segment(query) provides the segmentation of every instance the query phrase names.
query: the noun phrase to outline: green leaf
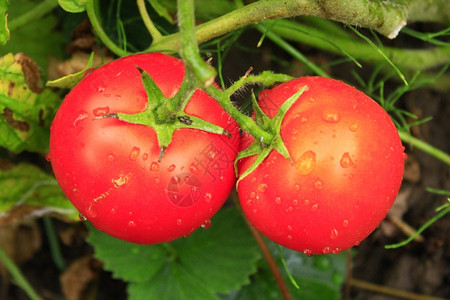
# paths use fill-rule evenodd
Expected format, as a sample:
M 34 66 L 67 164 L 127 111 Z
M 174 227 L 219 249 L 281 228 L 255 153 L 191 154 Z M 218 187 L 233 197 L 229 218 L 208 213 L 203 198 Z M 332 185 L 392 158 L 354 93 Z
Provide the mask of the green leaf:
M 227 293 L 249 283 L 249 276 L 256 271 L 256 262 L 260 257 L 260 252 L 252 236 L 236 208 L 228 208 L 220 211 L 212 220 L 210 228 L 196 230 L 190 237 L 178 239 L 171 243 L 159 244 L 150 246 L 138 245 L 118 240 L 100 232 L 91 226 L 89 241 L 95 248 L 96 256 L 105 262 L 105 269 L 112 271 L 114 276 L 129 281 L 129 300 L 143 299 L 147 300 L 192 299 L 204 300 L 218 299 L 215 295 L 219 293 Z
M 52 81 L 47 81 L 46 86 L 50 87 L 67 88 L 71 89 L 72 88 L 83 78 L 87 70 L 93 67 L 94 56 L 95 52 L 92 52 L 90 56 L 87 64 L 85 68 L 84 68 L 80 71 L 57 79 Z
M 78 220 L 78 212 L 68 200 L 54 178 L 40 169 L 33 165 L 24 163 L 18 165 L 14 165 L 5 160 L 0 160 L 0 215 L 10 212 L 13 209 L 29 207 L 34 209 L 28 212 L 28 215 L 40 216 L 44 214 L 55 213 L 59 214 L 74 220 Z
M 7 0 L 0 0 L 0 43 L 1 45 L 5 45 L 8 41 L 10 37 L 10 33 L 7 24 L 7 15 L 8 15 L 7 11 L 9 4 Z
M 39 86 L 40 79 L 36 64 L 26 56 L 20 53 L 14 56 L 10 54 L 0 58 L 0 131 L 2 134 L 0 137 L 0 146 L 7 148 L 11 151 L 17 153 L 25 151 L 44 153 L 48 153 L 49 131 L 49 127 L 55 111 L 59 103 L 59 96 L 48 89 L 41 89 Z
M 128 288 L 129 300 L 148 300 L 152 299 L 159 300 L 170 300 L 174 299 L 181 300 L 189 300 L 193 299 L 200 300 L 218 300 L 218 299 L 208 286 L 206 277 L 204 282 L 200 281 L 181 265 L 179 264 L 167 264 L 163 271 L 153 278 L 151 282 L 139 283 L 131 283 Z
M 295 288 L 290 282 L 286 274 L 282 274 L 293 300 L 314 300 L 318 299 L 337 300 L 341 299 L 340 291 L 345 280 L 346 268 L 346 253 L 325 255 L 321 255 L 309 257 L 299 252 L 282 247 L 282 254 L 286 261 L 287 266 L 295 281 L 300 285 L 300 289 Z M 268 267 L 265 263 L 259 267 L 259 272 L 252 277 L 252 283 L 220 299 L 224 300 L 277 300 L 283 298 L 275 280 Z M 278 266 L 282 265 L 277 251 L 273 244 L 269 244 L 271 251 L 278 262 Z
M 0 48 L 0 57 L 9 53 L 16 53 L 23 52 L 38 64 L 40 71 L 47 70 L 49 56 L 62 57 L 64 50 L 62 45 L 63 37 L 55 28 L 59 25 L 57 19 L 54 15 L 48 14 L 36 21 L 30 22 L 11 31 L 11 36 L 9 42 Z M 17 0 L 13 0 L 8 8 L 8 20 L 11 24 L 17 18 L 34 9 L 42 1 Z
M 158 15 L 166 20 L 171 23 L 175 22 L 174 21 L 172 17 L 166 8 L 161 4 L 159 0 L 147 0 Z
M 64 9 L 65 11 L 73 13 L 77 13 L 85 11 L 85 7 L 87 0 L 58 0 L 58 5 L 59 3 L 60 7 Z

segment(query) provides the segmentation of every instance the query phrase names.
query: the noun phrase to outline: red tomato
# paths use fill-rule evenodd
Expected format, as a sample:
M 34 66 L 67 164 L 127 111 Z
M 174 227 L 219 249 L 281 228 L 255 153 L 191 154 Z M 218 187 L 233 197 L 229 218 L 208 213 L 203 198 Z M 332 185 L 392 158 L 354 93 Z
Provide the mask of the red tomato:
M 51 127 L 50 148 L 51 163 L 58 182 L 67 196 L 74 205 L 96 228 L 118 238 L 132 242 L 149 244 L 170 241 L 190 233 L 210 219 L 219 209 L 227 198 L 235 182 L 233 162 L 238 150 L 239 140 L 238 127 L 213 99 L 198 89 L 185 109 L 185 113 L 198 117 L 227 129 L 232 134 L 232 138 L 193 129 L 180 129 L 175 132 L 171 143 L 166 150 L 162 161 L 158 162 L 160 151 L 154 130 L 146 126 L 132 124 L 112 118 L 94 119 L 102 114 L 119 112 L 131 114 L 143 111 L 147 106 L 147 96 L 136 66 L 148 72 L 166 97 L 176 95 L 184 76 L 184 66 L 181 60 L 159 53 L 146 53 L 122 58 L 103 66 L 89 74 L 67 95 L 56 115 Z
M 243 210 L 252 224 L 270 239 L 286 247 L 309 254 L 319 254 L 336 253 L 358 244 L 374 230 L 386 215 L 394 201 L 401 184 L 404 166 L 404 150 L 395 127 L 388 115 L 377 103 L 355 88 L 336 80 L 318 77 L 303 77 L 282 84 L 270 90 L 261 91 L 259 104 L 269 117 L 273 117 L 282 103 L 306 84 L 308 88 L 288 110 L 281 127 L 281 136 L 290 154 L 293 164 L 282 156 L 277 151 L 273 151 L 256 170 L 239 182 L 238 193 Z M 250 157 L 241 160 L 239 164 L 240 173 L 246 170 L 256 158 Z M 247 136 L 242 141 L 247 145 L 251 143 L 251 137 Z

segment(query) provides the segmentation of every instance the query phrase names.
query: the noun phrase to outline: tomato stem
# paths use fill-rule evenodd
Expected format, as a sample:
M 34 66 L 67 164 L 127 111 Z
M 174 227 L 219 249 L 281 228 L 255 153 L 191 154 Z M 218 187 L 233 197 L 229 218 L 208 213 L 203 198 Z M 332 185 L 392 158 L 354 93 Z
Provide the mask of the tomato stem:
M 180 34 L 181 36 L 181 45 L 180 54 L 183 60 L 186 64 L 186 68 L 191 70 L 204 86 L 208 86 L 212 84 L 217 73 L 215 69 L 204 61 L 200 56 L 195 33 L 195 25 L 194 0 L 178 0 L 177 2 Z
M 210 86 L 203 89 L 218 102 L 221 106 L 239 125 L 241 129 L 250 133 L 255 139 L 262 140 L 266 143 L 268 143 L 273 139 L 274 135 L 258 126 L 252 118 L 240 112 L 233 104 L 230 100 L 229 96 L 225 93 L 212 86 Z

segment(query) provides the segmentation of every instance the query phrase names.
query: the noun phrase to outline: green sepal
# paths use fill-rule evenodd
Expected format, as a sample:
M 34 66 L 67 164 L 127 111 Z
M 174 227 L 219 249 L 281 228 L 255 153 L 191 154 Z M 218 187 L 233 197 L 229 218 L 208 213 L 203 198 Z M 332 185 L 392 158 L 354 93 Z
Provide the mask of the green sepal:
M 252 101 L 253 109 L 255 117 L 256 123 L 263 129 L 267 131 L 271 128 L 269 127 L 271 122 L 270 118 L 267 116 L 259 106 L 255 96 L 253 92 L 252 95 Z
M 141 67 L 136 66 L 136 67 L 141 74 L 141 79 L 145 89 L 148 99 L 148 108 L 149 110 L 153 110 L 157 108 L 165 102 L 167 98 L 165 98 L 165 97 L 160 89 L 151 77 L 149 73 L 140 68 Z
M 258 141 L 256 141 L 250 146 L 239 154 L 246 152 L 246 150 L 250 149 L 250 151 L 239 158 L 236 158 L 236 162 L 239 159 L 250 156 L 257 155 L 256 159 L 250 167 L 241 174 L 237 180 L 236 184 L 236 188 L 238 188 L 239 182 L 254 171 L 265 159 L 272 151 L 274 148 L 270 146 L 268 147 L 262 147 L 261 143 Z
M 273 150 L 277 151 L 292 163 L 292 160 L 288 151 L 281 137 L 281 124 L 287 112 L 307 88 L 307 86 L 304 86 L 298 91 L 286 100 L 280 107 L 277 113 L 273 118 L 269 118 L 262 110 L 254 98 L 252 98 L 255 114 L 255 118 L 258 125 L 265 130 L 271 130 L 275 137 L 267 144 L 264 143 L 267 141 L 255 141 L 250 146 L 239 153 L 234 164 L 236 173 L 238 173 L 237 166 L 238 161 L 243 158 L 257 155 L 256 159 L 249 168 L 242 173 L 237 180 L 236 187 L 238 187 L 239 182 L 253 172 L 265 159 Z
M 176 119 L 177 119 L 176 124 L 176 129 L 187 128 L 192 129 L 196 129 L 205 131 L 216 134 L 225 135 L 231 138 L 231 134 L 226 130 L 220 126 L 213 124 L 202 119 L 197 117 L 188 115 L 184 113 L 178 113 Z
M 138 66 L 136 66 L 140 73 L 142 82 L 148 98 L 147 108 L 141 112 L 132 114 L 118 113 L 112 113 L 98 117 L 95 119 L 110 118 L 114 118 L 128 123 L 145 126 L 153 128 L 156 134 L 158 145 L 160 149 L 160 154 L 159 161 L 161 161 L 166 150 L 172 140 L 174 132 L 179 129 L 196 129 L 211 133 L 225 135 L 229 137 L 232 136 L 228 131 L 221 127 L 194 116 L 185 113 L 184 109 L 195 90 L 189 83 L 183 83 L 176 95 L 171 98 L 166 98 L 149 73 L 145 71 Z M 178 107 L 169 107 L 171 101 L 180 102 L 178 97 L 185 98 Z

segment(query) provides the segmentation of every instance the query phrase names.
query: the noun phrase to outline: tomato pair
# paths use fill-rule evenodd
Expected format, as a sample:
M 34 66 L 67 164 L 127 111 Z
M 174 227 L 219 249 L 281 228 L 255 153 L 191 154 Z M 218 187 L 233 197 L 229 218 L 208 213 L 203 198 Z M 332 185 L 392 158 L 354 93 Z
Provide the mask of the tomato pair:
M 146 93 L 137 66 L 149 74 L 164 95 L 169 98 L 175 95 L 180 87 L 184 76 L 184 66 L 181 60 L 159 53 L 147 53 L 121 58 L 90 73 L 67 95 L 56 115 L 51 128 L 50 151 L 51 162 L 56 178 L 67 196 L 84 217 L 100 230 L 127 241 L 150 244 L 168 241 L 188 234 L 209 221 L 226 200 L 236 180 L 233 165 L 241 143 L 237 123 L 224 112 L 215 100 L 202 91 L 197 90 L 185 108 L 186 113 L 222 127 L 232 134 L 232 138 L 195 129 L 178 129 L 161 159 L 155 131 L 151 127 L 128 123 L 115 118 L 101 117 L 117 113 L 133 114 L 145 110 L 152 96 Z M 387 114 L 378 104 L 356 89 L 336 80 L 318 77 L 304 77 L 281 84 L 271 90 L 261 91 L 259 105 L 269 117 L 273 117 L 283 102 L 303 87 L 308 88 L 287 112 L 281 127 L 281 137 L 291 157 L 290 161 L 274 151 L 251 173 L 239 182 L 238 191 L 242 208 L 252 224 L 270 239 L 287 247 L 310 254 L 321 253 L 335 253 L 359 243 L 382 221 L 391 206 L 400 187 L 403 171 L 403 149 L 395 127 Z M 238 162 L 241 175 L 251 165 L 256 157 L 247 157 Z M 254 140 L 250 135 L 245 135 L 242 141 L 246 146 Z

